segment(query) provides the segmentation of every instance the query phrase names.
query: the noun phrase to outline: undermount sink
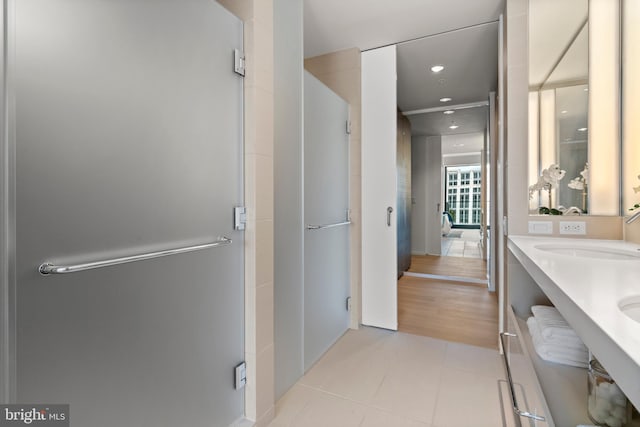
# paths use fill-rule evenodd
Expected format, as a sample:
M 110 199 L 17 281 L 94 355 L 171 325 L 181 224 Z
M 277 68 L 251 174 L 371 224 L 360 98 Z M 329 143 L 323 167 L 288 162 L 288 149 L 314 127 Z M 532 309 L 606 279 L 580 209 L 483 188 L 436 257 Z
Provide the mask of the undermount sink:
M 640 260 L 640 251 L 634 251 L 610 248 L 605 248 L 567 244 L 561 244 L 544 244 L 536 245 L 535 248 L 540 250 L 557 254 L 575 257 L 590 258 L 612 260 Z
M 636 322 L 640 322 L 640 295 L 635 295 L 637 296 L 632 296 L 624 299 L 619 303 L 619 307 L 622 312 Z

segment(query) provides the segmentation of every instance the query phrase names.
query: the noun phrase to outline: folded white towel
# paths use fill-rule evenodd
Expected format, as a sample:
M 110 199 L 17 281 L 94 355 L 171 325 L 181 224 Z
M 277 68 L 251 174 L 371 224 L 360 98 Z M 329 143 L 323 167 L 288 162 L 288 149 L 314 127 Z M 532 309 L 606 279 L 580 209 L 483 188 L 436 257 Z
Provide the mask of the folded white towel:
M 536 319 L 532 317 L 528 323 L 534 344 L 540 351 L 557 358 L 565 358 L 569 360 L 574 360 L 580 362 L 588 363 L 588 351 L 586 349 L 578 349 L 555 344 L 549 342 L 540 334 Z
M 531 317 L 526 321 L 532 338 L 533 344 L 537 354 L 543 359 L 547 361 L 584 368 L 587 368 L 589 356 L 587 351 L 571 348 L 567 348 L 547 343 L 542 336 L 535 317 Z
M 587 351 L 586 348 L 581 340 L 555 307 L 538 305 L 532 307 L 531 310 L 536 319 L 541 334 L 546 341 L 564 345 L 564 346 Z

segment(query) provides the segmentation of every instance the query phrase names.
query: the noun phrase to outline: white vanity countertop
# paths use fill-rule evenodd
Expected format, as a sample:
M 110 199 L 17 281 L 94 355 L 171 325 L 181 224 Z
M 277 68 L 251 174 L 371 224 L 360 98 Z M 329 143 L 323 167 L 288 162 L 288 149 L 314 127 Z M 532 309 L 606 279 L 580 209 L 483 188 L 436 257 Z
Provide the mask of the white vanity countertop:
M 527 236 L 510 236 L 508 246 L 511 251 L 607 370 L 637 408 L 640 408 L 640 323 L 633 320 L 623 313 L 617 306 L 622 299 L 632 296 L 640 296 L 640 259 L 625 260 L 579 257 L 540 250 L 535 246 L 552 244 L 599 249 L 625 250 L 636 252 L 640 250 L 640 245 L 620 241 Z

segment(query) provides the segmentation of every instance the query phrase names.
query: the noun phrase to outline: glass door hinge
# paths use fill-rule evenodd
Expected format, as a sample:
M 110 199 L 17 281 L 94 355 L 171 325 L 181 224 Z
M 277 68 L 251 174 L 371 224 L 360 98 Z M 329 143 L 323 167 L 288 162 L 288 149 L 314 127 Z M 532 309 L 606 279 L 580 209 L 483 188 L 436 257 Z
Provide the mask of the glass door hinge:
M 242 76 L 245 76 L 245 57 L 243 52 L 235 48 L 234 53 L 234 72 Z
M 239 206 L 234 208 L 234 229 L 237 230 L 245 230 L 246 226 L 246 208 L 241 206 Z

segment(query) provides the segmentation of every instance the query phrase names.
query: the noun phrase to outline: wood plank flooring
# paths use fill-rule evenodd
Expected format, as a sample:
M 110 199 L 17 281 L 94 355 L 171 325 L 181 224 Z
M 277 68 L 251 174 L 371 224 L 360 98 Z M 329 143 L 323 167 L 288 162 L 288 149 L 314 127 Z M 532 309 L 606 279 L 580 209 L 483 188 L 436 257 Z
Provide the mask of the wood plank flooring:
M 398 282 L 398 311 L 399 331 L 446 340 L 464 343 L 493 349 L 497 349 L 498 335 L 498 303 L 497 294 L 489 292 L 485 286 L 458 282 L 403 276 Z
M 417 273 L 430 274 L 445 276 L 453 276 L 483 280 L 487 281 L 487 273 L 486 262 L 481 259 L 465 258 L 459 257 L 426 255 L 422 256 L 413 255 L 411 265 L 409 272 Z

